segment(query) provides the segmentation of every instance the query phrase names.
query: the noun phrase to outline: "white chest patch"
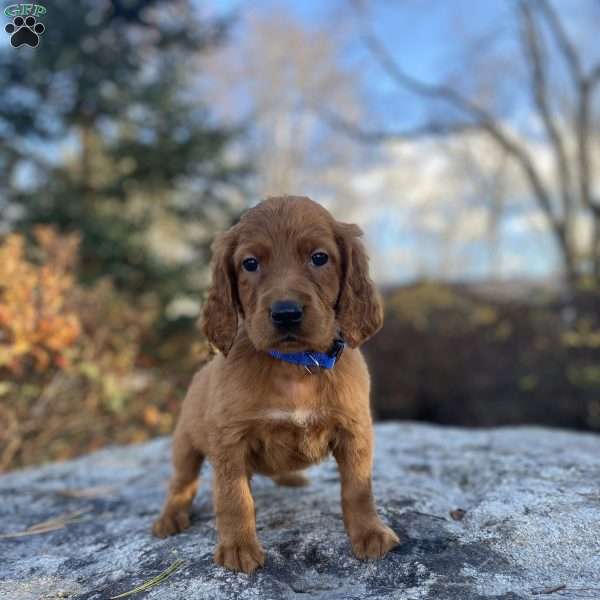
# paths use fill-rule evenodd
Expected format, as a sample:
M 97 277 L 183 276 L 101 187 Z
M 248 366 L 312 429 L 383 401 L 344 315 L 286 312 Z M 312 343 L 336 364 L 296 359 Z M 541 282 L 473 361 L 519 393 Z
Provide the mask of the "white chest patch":
M 270 409 L 263 413 L 262 417 L 269 420 L 293 423 L 295 425 L 304 427 L 319 420 L 320 414 L 316 411 L 305 409 Z

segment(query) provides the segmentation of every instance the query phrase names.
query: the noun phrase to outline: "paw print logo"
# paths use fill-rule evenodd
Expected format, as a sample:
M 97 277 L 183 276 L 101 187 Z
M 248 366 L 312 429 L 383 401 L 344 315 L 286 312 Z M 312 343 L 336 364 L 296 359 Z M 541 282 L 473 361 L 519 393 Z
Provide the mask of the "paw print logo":
M 17 48 L 23 45 L 27 45 L 31 47 L 36 47 L 39 43 L 39 36 L 44 33 L 45 29 L 44 25 L 36 21 L 35 17 L 29 16 L 25 19 L 20 16 L 13 18 L 13 22 L 6 25 L 5 30 L 11 36 L 10 40 L 13 47 Z

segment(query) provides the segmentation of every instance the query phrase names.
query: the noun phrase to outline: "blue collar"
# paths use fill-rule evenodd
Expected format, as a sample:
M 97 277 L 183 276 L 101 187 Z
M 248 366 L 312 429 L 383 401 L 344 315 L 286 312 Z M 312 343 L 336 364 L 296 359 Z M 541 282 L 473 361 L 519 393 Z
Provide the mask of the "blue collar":
M 304 351 L 300 352 L 284 353 L 274 350 L 268 351 L 269 355 L 277 359 L 293 364 L 306 367 L 310 370 L 310 367 L 318 367 L 324 369 L 332 369 L 341 355 L 346 345 L 344 341 L 338 338 L 334 342 L 331 350 L 327 353 L 321 352 L 316 352 Z

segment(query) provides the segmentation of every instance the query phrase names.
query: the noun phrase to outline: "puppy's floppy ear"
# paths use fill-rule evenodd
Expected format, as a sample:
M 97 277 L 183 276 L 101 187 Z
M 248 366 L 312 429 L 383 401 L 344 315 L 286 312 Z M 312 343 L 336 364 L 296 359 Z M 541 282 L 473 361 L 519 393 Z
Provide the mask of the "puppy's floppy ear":
M 337 303 L 337 320 L 344 338 L 351 347 L 357 347 L 378 331 L 383 323 L 383 308 L 378 292 L 369 276 L 368 259 L 365 248 L 360 238 L 362 231 L 357 225 L 337 222 L 336 227 L 336 235 L 342 258 L 342 276 L 339 295 Z
M 204 307 L 202 322 L 203 330 L 208 340 L 222 352 L 227 355 L 236 337 L 238 325 L 238 304 L 235 274 L 232 259 L 237 237 L 234 228 L 219 235 L 212 244 L 213 257 L 212 266 L 212 284 L 209 290 L 207 301 Z

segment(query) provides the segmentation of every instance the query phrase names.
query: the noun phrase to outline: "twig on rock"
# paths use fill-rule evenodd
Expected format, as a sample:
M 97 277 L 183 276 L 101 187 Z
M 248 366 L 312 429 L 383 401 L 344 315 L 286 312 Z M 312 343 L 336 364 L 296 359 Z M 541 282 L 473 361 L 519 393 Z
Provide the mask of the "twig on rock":
M 448 520 L 444 517 L 437 515 L 425 512 L 413 510 L 412 510 L 408 512 L 422 516 L 425 516 L 436 519 L 444 521 Z
M 85 488 L 69 488 L 56 491 L 58 495 L 71 498 L 95 498 L 105 496 L 113 495 L 115 491 L 115 487 L 102 485 Z
M 540 590 L 532 590 L 531 594 L 536 595 L 547 595 L 560 591 L 564 590 L 567 588 L 566 584 L 559 584 L 561 585 L 551 587 L 547 587 Z
M 22 537 L 45 533 L 61 529 L 67 525 L 80 520 L 81 516 L 91 511 L 91 508 L 88 508 L 69 513 L 66 513 L 39 523 L 32 526 L 25 530 L 17 532 L 11 533 L 0 534 L 0 539 L 6 539 Z
M 137 593 L 149 590 L 162 582 L 172 575 L 179 567 L 183 565 L 185 561 L 182 559 L 177 559 L 171 566 L 155 577 L 145 582 L 139 586 L 116 596 L 111 597 L 110 600 L 115 600 L 133 595 Z

